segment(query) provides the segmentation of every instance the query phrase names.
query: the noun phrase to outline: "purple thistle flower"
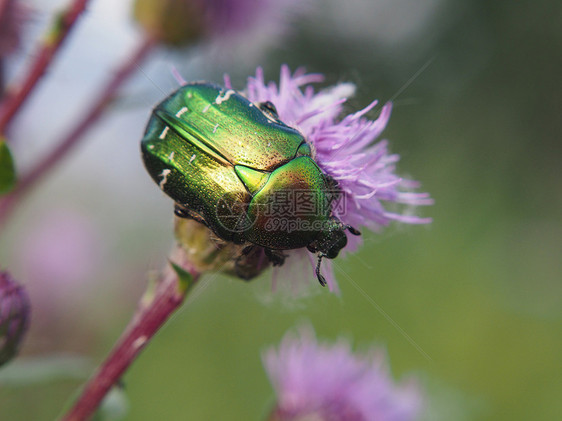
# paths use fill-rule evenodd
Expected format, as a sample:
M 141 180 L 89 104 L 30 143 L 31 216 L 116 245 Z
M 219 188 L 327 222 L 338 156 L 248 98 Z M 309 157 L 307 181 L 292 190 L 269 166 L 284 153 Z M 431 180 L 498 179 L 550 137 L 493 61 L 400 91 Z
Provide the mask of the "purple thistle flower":
M 422 408 L 422 398 L 417 386 L 412 382 L 396 385 L 390 376 L 383 351 L 374 349 L 363 355 L 353 355 L 350 345 L 347 341 L 341 340 L 334 344 L 324 344 L 318 343 L 311 328 L 301 328 L 297 335 L 291 332 L 285 335 L 278 349 L 270 348 L 263 356 L 264 365 L 277 396 L 276 406 L 269 420 L 287 421 L 292 420 L 341 421 L 403 421 L 414 420 L 420 415 Z
M 391 112 L 391 103 L 385 104 L 374 121 L 364 116 L 378 104 L 376 100 L 360 111 L 341 118 L 343 103 L 356 91 L 352 83 L 343 83 L 316 92 L 310 84 L 324 81 L 321 74 L 308 74 L 301 68 L 292 74 L 285 64 L 281 69 L 279 86 L 273 82 L 265 83 L 262 69 L 258 67 L 255 77 L 249 77 L 245 93 L 252 102 L 271 101 L 275 106 L 281 120 L 288 125 L 298 129 L 314 148 L 315 159 L 319 166 L 337 182 L 342 194 L 341 203 L 346 206 L 333 208 L 333 214 L 344 223 L 359 229 L 365 227 L 377 232 L 394 221 L 411 224 L 425 224 L 431 222 L 431 218 L 422 218 L 413 214 L 414 207 L 421 205 L 429 205 L 433 203 L 428 193 L 418 193 L 413 191 L 420 185 L 415 181 L 400 178 L 395 172 L 399 155 L 389 153 L 387 140 L 377 140 L 386 126 Z M 337 291 L 337 285 L 331 267 L 331 262 L 324 260 L 323 272 L 331 291 Z M 349 236 L 346 250 L 353 251 L 361 244 L 361 237 Z M 390 210 L 389 206 L 403 205 L 402 211 Z M 307 252 L 308 253 L 314 268 L 316 264 L 315 257 Z M 225 84 L 230 88 L 230 80 L 225 76 Z M 303 254 L 301 249 L 291 254 Z
M 23 287 L 15 282 L 7 272 L 0 272 L 0 366 L 6 363 L 16 355 L 29 325 L 30 307 L 29 299 L 27 293 Z

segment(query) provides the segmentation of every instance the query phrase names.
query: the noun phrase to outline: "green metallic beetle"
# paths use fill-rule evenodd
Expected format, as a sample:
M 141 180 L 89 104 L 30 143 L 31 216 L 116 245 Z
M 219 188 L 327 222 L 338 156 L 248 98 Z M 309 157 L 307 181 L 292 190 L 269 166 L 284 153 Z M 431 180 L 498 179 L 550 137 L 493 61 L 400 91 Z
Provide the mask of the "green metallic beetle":
M 360 235 L 358 231 L 338 220 L 332 213 L 332 204 L 339 192 L 333 179 L 323 172 L 316 163 L 311 147 L 301 133 L 280 121 L 274 105 L 269 102 L 254 104 L 236 91 L 207 83 L 190 83 L 181 87 L 154 108 L 141 143 L 142 154 L 146 168 L 156 183 L 176 203 L 175 212 L 177 216 L 192 218 L 204 224 L 223 240 L 248 245 L 243 252 L 248 254 L 260 247 L 275 266 L 284 262 L 283 250 L 304 248 L 319 255 L 316 274 L 321 284 L 326 285 L 320 271 L 322 257 L 334 258 L 347 243 L 346 230 L 355 235 Z

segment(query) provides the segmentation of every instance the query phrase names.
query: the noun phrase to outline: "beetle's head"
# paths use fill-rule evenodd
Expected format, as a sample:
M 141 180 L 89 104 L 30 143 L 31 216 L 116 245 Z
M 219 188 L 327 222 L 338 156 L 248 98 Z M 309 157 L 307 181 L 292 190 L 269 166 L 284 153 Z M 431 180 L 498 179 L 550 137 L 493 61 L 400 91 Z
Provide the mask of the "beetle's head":
M 332 218 L 328 220 L 327 225 L 321 233 L 315 243 L 315 249 L 326 257 L 332 259 L 336 257 L 339 253 L 347 244 L 347 237 L 345 233 L 345 227 L 341 222 Z
M 346 231 L 348 231 L 354 235 L 360 235 L 359 231 L 349 225 L 344 224 L 335 217 L 330 217 L 327 222 L 325 228 L 314 242 L 308 246 L 308 250 L 314 253 L 318 253 L 318 261 L 316 269 L 316 276 L 323 287 L 327 283 L 320 272 L 320 267 L 322 259 L 325 257 L 332 259 L 336 258 L 339 253 L 347 244 L 347 238 Z

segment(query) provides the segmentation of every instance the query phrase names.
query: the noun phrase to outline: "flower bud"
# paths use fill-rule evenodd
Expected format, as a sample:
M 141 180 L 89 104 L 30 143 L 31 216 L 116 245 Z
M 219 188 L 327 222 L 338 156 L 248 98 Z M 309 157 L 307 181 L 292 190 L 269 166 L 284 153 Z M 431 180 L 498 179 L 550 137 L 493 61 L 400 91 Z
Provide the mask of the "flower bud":
M 197 40 L 202 35 L 204 27 L 203 20 L 204 10 L 202 2 L 198 0 L 136 0 L 134 4 L 134 16 L 137 21 L 149 35 L 161 42 L 172 45 L 177 45 L 186 44 Z
M 23 287 L 14 281 L 10 275 L 6 272 L 0 272 L 0 366 L 6 363 L 14 357 L 18 351 L 29 324 L 30 310 L 30 303 L 27 293 Z
M 161 43 L 175 46 L 179 46 L 197 42 L 203 39 L 228 43 L 239 36 L 251 34 L 263 34 L 265 27 L 268 37 L 257 35 L 263 39 L 277 39 L 284 34 L 289 27 L 289 21 L 292 16 L 304 11 L 307 0 L 135 0 L 133 14 L 135 19 L 149 36 Z
M 239 245 L 219 239 L 211 230 L 201 223 L 192 219 L 175 217 L 175 235 L 178 246 L 182 249 L 186 259 L 190 262 L 198 272 L 203 273 L 209 271 L 219 271 L 247 280 L 253 279 L 270 266 L 270 260 L 264 255 L 261 247 L 246 249 L 245 245 Z

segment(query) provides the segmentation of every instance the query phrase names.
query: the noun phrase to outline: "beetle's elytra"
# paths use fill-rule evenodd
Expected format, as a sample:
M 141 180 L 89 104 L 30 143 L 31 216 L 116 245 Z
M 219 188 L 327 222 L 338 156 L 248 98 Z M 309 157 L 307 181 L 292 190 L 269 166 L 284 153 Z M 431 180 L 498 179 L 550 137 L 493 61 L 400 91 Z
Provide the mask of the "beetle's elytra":
M 322 257 L 334 258 L 347 243 L 346 230 L 356 235 L 360 233 L 333 217 L 331 207 L 335 195 L 339 194 L 334 181 L 320 169 L 314 159 L 312 149 L 302 134 L 280 121 L 274 106 L 270 102 L 254 104 L 236 91 L 208 83 L 191 83 L 181 87 L 154 108 L 141 143 L 142 154 L 146 168 L 156 183 L 176 204 L 176 215 L 190 217 L 204 224 L 222 239 L 239 244 L 248 244 L 248 253 L 257 247 L 262 247 L 273 264 L 283 264 L 282 251 L 306 247 L 319 256 L 316 273 L 321 284 L 326 284 L 319 270 Z

